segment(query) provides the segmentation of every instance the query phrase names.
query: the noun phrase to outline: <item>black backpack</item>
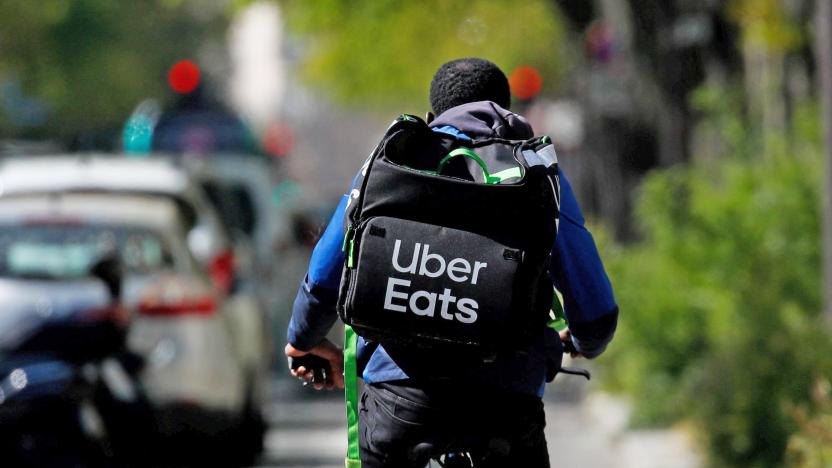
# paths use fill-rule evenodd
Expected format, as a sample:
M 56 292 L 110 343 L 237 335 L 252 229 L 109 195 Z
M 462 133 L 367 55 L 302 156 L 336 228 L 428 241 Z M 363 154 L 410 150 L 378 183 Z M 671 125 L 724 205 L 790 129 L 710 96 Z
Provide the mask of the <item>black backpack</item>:
M 405 114 L 394 121 L 364 166 L 347 203 L 343 249 L 346 257 L 338 299 L 338 311 L 343 321 L 366 339 L 393 346 L 453 347 L 457 350 L 488 354 L 521 349 L 540 333 L 548 318 L 554 290 L 548 272 L 556 234 L 560 200 L 556 152 L 547 136 L 523 141 L 492 138 L 469 141 L 431 130 L 422 119 Z

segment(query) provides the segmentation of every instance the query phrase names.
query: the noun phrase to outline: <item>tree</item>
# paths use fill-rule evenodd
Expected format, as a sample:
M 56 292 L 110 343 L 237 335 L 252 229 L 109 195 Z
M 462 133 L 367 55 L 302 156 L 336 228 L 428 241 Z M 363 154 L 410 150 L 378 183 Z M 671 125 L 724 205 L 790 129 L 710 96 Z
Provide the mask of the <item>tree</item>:
M 832 47 L 832 5 L 828 2 L 818 2 L 816 22 L 816 50 L 819 73 L 819 94 L 821 98 L 825 149 L 824 153 L 825 157 L 823 202 L 822 206 L 824 223 L 823 224 L 824 267 L 825 313 L 827 325 L 832 325 Z
M 547 90 L 554 90 L 570 62 L 568 48 L 562 46 L 564 38 L 558 13 L 548 2 L 541 0 L 518 2 L 510 0 L 428 0 L 417 2 L 401 2 L 390 0 L 324 0 L 320 1 L 286 0 L 284 4 L 289 26 L 298 34 L 304 47 L 303 74 L 310 82 L 323 88 L 341 102 L 388 108 L 419 114 L 427 110 L 427 85 L 436 69 L 445 61 L 466 56 L 481 56 L 491 60 L 508 72 L 521 65 L 531 65 L 542 72 Z
M 794 140 L 804 143 L 787 147 L 785 134 L 762 133 L 746 122 L 736 104 L 743 94 L 725 95 L 719 90 L 700 90 L 694 98 L 695 108 L 706 116 L 702 123 L 719 128 L 723 151 L 698 157 L 690 164 L 652 173 L 645 182 L 637 211 L 644 241 L 630 246 L 608 248 L 605 255 L 622 313 L 618 334 L 603 361 L 617 387 L 629 390 L 636 403 L 636 423 L 653 424 L 686 418 L 694 421 L 716 466 L 782 466 L 787 441 L 799 428 L 792 409 L 810 407 L 810 389 L 815 380 L 829 375 L 832 365 L 829 335 L 817 325 L 821 314 L 820 268 L 821 264 L 819 200 L 821 181 L 818 121 L 814 106 L 804 105 L 794 114 Z
M 111 131 L 121 126 L 133 107 L 146 96 L 167 96 L 165 77 L 168 68 L 177 58 L 194 57 L 200 46 L 213 37 L 220 37 L 226 18 L 224 9 L 212 10 L 187 0 L 146 0 L 138 2 L 114 2 L 106 0 L 49 0 L 41 2 L 22 0 L 8 0 L 0 3 L 0 84 L 17 98 L 4 99 L 0 111 L 0 134 L 9 137 L 53 137 L 69 142 L 92 138 L 103 131 Z M 32 104 L 42 108 L 41 118 L 28 121 L 19 119 Z

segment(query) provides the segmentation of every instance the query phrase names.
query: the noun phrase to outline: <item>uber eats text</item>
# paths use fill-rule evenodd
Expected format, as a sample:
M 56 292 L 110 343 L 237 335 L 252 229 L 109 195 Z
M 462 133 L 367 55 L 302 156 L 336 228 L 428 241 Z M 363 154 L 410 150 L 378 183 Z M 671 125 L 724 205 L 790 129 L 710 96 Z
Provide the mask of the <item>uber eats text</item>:
M 456 297 L 450 288 L 445 288 L 441 293 L 419 290 L 410 292 L 411 280 L 389 277 L 387 284 L 384 303 L 384 309 L 399 312 L 411 312 L 420 316 L 434 317 L 437 313 L 442 319 L 455 320 L 468 324 L 476 321 L 479 304 L 474 299 Z M 477 261 L 471 262 L 462 258 L 455 258 L 449 261 L 439 254 L 430 252 L 430 244 L 415 243 L 409 264 L 403 266 L 400 259 L 402 241 L 396 238 L 391 263 L 396 272 L 435 278 L 445 275 L 454 282 L 476 284 L 481 271 L 487 267 L 487 263 Z

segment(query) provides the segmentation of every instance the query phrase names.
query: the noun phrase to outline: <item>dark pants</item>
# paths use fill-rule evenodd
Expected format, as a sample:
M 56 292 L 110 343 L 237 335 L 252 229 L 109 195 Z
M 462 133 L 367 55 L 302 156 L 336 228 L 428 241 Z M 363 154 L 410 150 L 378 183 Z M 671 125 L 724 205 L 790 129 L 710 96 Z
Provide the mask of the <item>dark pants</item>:
M 438 454 L 456 450 L 470 453 L 477 467 L 506 467 L 549 468 L 549 463 L 546 440 L 544 435 L 545 419 L 542 401 L 535 396 L 477 391 L 473 388 L 468 392 L 438 388 L 426 388 L 413 385 L 378 384 L 365 386 L 360 402 L 359 414 L 360 426 L 359 431 L 362 468 L 392 467 L 399 468 L 413 467 L 424 468 L 413 460 L 424 445 L 414 449 L 419 444 L 431 444 Z

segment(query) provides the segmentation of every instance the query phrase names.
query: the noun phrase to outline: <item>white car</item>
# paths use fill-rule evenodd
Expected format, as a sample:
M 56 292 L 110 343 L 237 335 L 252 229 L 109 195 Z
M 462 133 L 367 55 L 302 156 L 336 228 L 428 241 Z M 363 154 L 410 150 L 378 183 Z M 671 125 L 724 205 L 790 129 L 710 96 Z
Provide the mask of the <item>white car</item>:
M 246 286 L 245 264 L 251 263 L 244 248 L 237 252 L 226 227 L 202 187 L 174 158 L 158 157 L 139 158 L 116 155 L 99 154 L 31 157 L 0 161 L 0 197 L 43 193 L 83 193 L 132 194 L 165 198 L 175 201 L 183 218 L 188 248 L 208 273 L 216 287 L 225 295 L 233 316 L 234 344 L 258 393 L 264 398 L 269 366 L 272 356 L 266 316 L 255 295 Z
M 191 180 L 187 173 L 167 160 L 119 157 L 104 154 L 76 156 L 44 156 L 6 159 L 0 162 L 0 196 L 9 196 L 48 193 L 107 193 L 153 195 L 172 199 L 179 205 L 186 224 L 189 248 L 201 263 L 209 266 L 229 250 L 229 240 L 216 213 L 200 187 Z
M 62 216 L 83 219 L 84 224 L 128 225 L 154 233 L 154 240 L 142 244 L 130 243 L 131 252 L 145 252 L 145 248 L 161 249 L 152 274 L 138 275 L 134 268 L 125 281 L 125 300 L 138 311 L 129 333 L 130 346 L 149 358 L 145 378 L 151 399 L 158 404 L 163 431 L 170 433 L 228 432 L 229 424 L 240 429 L 235 452 L 254 455 L 261 449 L 263 426 L 261 411 L 264 395 L 266 343 L 260 319 L 246 294 L 233 294 L 231 266 L 227 260 L 230 248 L 213 209 L 200 192 L 180 170 L 169 163 L 160 161 L 128 161 L 104 159 L 93 163 L 59 158 L 48 158 L 54 165 L 41 160 L 9 162 L 0 165 L 0 212 L 19 217 L 18 222 L 25 222 L 37 213 L 48 219 L 60 207 Z M 218 252 L 205 263 L 194 260 L 194 242 L 203 242 L 203 253 Z M 26 183 L 16 183 L 28 171 L 38 172 Z M 194 231 L 200 229 L 206 238 L 195 241 Z M 141 184 L 127 175 L 132 172 Z M 58 176 L 63 168 L 67 177 Z
M 238 262 L 240 289 L 254 297 L 261 310 L 259 314 L 263 319 L 264 330 L 272 329 L 268 325 L 269 313 L 277 310 L 275 287 L 277 276 L 275 249 L 280 229 L 287 229 L 272 200 L 272 165 L 261 157 L 243 154 L 223 153 L 180 159 L 183 165 L 205 192 L 228 231 L 235 250 L 235 258 Z M 265 339 L 272 343 L 272 338 L 270 334 Z

